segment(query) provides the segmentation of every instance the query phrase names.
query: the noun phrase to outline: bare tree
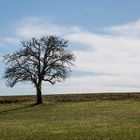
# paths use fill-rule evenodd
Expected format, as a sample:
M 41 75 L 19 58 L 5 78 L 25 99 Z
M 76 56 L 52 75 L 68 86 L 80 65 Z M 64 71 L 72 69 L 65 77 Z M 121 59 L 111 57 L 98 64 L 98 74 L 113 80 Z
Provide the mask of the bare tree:
M 50 36 L 46 37 L 42 37 L 38 39 L 34 38 L 30 40 L 21 42 L 22 46 L 22 48 L 18 51 L 11 55 L 7 55 L 3 57 L 6 63 L 7 67 L 4 74 L 4 78 L 7 79 L 7 86 L 13 87 L 17 82 L 25 82 L 29 81 L 29 82 L 33 83 L 36 88 L 37 94 L 37 104 L 43 103 L 42 102 L 42 94 L 41 89 L 43 80 L 44 81 L 46 81 L 52 84 L 54 84 L 57 82 L 61 82 L 65 80 L 69 75 L 69 72 L 71 72 L 71 65 L 73 65 L 73 63 L 72 63 L 75 59 L 75 57 L 73 53 L 68 49 L 68 42 L 56 36 Z

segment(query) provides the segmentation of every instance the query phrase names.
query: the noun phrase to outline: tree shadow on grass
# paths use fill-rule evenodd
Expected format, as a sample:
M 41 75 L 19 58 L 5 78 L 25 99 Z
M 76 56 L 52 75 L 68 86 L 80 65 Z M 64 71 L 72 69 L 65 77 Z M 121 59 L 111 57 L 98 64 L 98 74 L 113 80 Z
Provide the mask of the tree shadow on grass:
M 12 111 L 21 110 L 26 108 L 30 108 L 38 105 L 36 104 L 30 104 L 32 105 L 22 106 L 24 107 L 19 107 L 11 109 L 7 109 L 7 110 L 0 111 L 0 115 L 4 113 L 11 112 Z

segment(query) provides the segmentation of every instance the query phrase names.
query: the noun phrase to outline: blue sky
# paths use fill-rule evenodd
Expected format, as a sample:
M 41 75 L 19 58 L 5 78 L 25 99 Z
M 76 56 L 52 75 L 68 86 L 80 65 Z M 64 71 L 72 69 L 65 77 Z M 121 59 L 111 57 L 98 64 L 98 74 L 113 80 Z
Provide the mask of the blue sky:
M 43 84 L 43 94 L 60 93 L 76 93 L 95 92 L 140 91 L 140 59 L 139 55 L 140 51 L 140 7 L 139 9 L 140 1 L 138 0 L 73 0 L 61 0 L 57 1 L 51 0 L 26 0 L 22 1 L 16 0 L 11 1 L 7 0 L 0 0 L 0 50 L 0 60 L 4 54 L 11 53 L 20 48 L 20 41 L 28 39 L 35 36 L 38 37 L 44 35 L 55 34 L 61 36 L 69 41 L 71 48 L 74 52 L 77 58 L 75 64 L 71 77 L 64 83 L 53 86 L 46 83 Z M 6 88 L 4 80 L 0 80 L 0 95 L 31 94 L 35 94 L 35 90 L 31 84 L 18 84 L 13 88 Z M 1 60 L 0 65 L 0 74 L 2 78 L 5 66 Z

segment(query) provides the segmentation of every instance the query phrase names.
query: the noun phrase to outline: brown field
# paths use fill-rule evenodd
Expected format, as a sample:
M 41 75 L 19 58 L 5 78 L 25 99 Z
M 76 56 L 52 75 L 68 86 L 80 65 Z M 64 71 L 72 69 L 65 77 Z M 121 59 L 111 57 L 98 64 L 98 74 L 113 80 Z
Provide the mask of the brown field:
M 103 100 L 125 100 L 129 99 L 130 100 L 140 100 L 140 93 L 136 92 L 138 93 L 99 93 L 77 94 L 63 94 L 47 95 L 43 95 L 43 101 L 46 102 L 71 102 L 86 101 Z M 22 103 L 26 102 L 33 103 L 36 101 L 36 96 L 34 95 L 26 95 L 24 96 L 0 96 L 0 101 L 1 105 L 3 103 Z

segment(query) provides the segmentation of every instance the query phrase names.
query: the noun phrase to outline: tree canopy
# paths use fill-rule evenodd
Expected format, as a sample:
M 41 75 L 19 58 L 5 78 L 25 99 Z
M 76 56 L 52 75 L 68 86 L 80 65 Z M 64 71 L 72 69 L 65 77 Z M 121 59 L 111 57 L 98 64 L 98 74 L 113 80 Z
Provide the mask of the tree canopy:
M 69 50 L 68 45 L 68 41 L 67 41 L 56 36 L 46 36 L 48 37 L 35 38 L 29 39 L 31 40 L 21 42 L 22 48 L 11 55 L 9 54 L 4 56 L 4 59 L 6 63 L 7 67 L 4 74 L 4 77 L 7 81 L 7 86 L 13 87 L 16 83 L 21 82 L 25 82 L 29 81 L 29 82 L 33 83 L 36 88 L 37 92 L 37 104 L 42 103 L 42 95 L 41 90 L 42 82 L 45 81 L 50 82 L 48 83 L 54 84 L 57 82 L 61 82 L 65 80 L 69 75 L 71 71 L 71 67 L 75 58 L 74 54 Z

